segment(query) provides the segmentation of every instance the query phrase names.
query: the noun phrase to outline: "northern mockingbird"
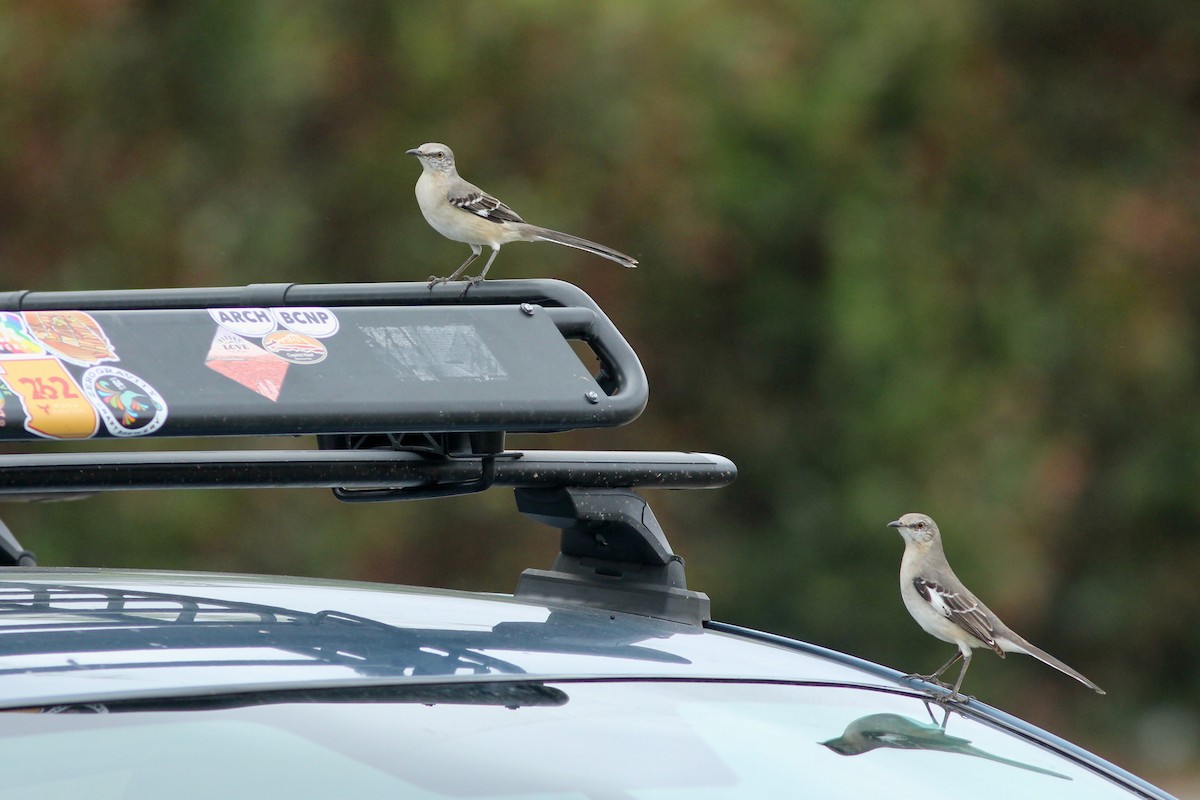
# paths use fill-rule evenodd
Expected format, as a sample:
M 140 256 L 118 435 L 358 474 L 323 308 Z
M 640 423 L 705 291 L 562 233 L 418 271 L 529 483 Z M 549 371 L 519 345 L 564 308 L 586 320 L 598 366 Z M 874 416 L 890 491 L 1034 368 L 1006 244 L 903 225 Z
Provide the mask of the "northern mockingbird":
M 1074 678 L 1100 694 L 1106 693 L 1093 682 L 1061 661 L 1033 645 L 1012 631 L 962 584 L 948 564 L 937 525 L 930 517 L 917 513 L 909 513 L 887 525 L 898 530 L 906 543 L 900 570 L 901 597 L 909 613 L 926 632 L 958 647 L 959 652 L 930 676 L 916 676 L 945 685 L 939 679 L 946 670 L 961 658 L 963 662 L 949 699 L 956 699 L 971 658 L 972 648 L 988 648 L 1003 658 L 1007 652 L 1025 653 Z
M 637 267 L 637 260 L 605 246 L 568 234 L 528 224 L 508 206 L 460 177 L 457 172 L 453 152 L 443 143 L 427 143 L 405 152 L 417 157 L 424 169 L 416 184 L 416 197 L 424 217 L 435 230 L 451 240 L 466 243 L 471 247 L 472 255 L 447 278 L 429 277 L 430 286 L 456 280 L 481 253 L 484 245 L 493 251 L 479 276 L 467 277 L 468 287 L 484 279 L 501 246 L 514 241 L 547 241 L 583 250 L 614 261 L 626 267 Z

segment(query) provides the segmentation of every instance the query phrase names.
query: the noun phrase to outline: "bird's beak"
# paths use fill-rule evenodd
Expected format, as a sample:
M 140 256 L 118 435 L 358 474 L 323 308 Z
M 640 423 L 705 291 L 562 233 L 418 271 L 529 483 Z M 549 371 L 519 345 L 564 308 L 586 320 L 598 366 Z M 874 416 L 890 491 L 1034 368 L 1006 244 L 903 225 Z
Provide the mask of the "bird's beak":
M 417 148 L 406 150 L 406 154 L 417 156 L 422 155 L 421 149 Z
M 895 520 L 888 523 L 887 527 L 900 528 L 905 527 L 901 520 Z

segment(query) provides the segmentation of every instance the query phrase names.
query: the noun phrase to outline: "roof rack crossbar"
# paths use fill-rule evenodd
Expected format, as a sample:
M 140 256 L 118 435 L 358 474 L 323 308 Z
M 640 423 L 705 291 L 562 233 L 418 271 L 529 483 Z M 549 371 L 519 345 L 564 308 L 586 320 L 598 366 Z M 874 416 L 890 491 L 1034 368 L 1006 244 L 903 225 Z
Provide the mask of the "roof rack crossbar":
M 303 450 L 130 452 L 0 455 L 0 500 L 51 499 L 55 496 L 133 490 L 240 488 L 346 488 L 374 490 L 412 489 L 415 497 L 424 489 L 478 481 L 484 468 L 481 458 L 447 458 L 414 451 L 374 449 L 370 450 Z M 726 458 L 713 454 L 645 451 L 578 451 L 532 450 L 503 452 L 490 457 L 494 471 L 491 485 L 515 487 L 602 487 L 713 488 L 729 484 L 736 475 L 736 467 Z M 402 491 L 387 499 L 409 499 Z

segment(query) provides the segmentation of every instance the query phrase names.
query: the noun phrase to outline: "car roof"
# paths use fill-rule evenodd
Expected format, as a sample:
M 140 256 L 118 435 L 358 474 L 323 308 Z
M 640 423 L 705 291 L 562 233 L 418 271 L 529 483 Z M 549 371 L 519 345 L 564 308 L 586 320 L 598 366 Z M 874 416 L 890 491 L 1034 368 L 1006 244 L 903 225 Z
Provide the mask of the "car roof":
M 311 685 L 352 685 L 458 679 L 637 678 L 774 680 L 897 688 L 879 672 L 870 671 L 814 649 L 807 651 L 667 620 L 580 607 L 536 604 L 504 596 L 355 582 L 206 573 L 40 568 L 6 570 L 0 580 L 0 707 L 20 707 Z
M 933 698 L 908 684 L 896 671 L 809 644 L 718 623 L 692 624 L 570 604 L 535 603 L 510 596 L 349 581 L 177 571 L 50 568 L 13 568 L 0 573 L 0 709 L 49 711 L 171 709 L 175 700 L 187 708 L 256 702 L 265 697 L 308 697 L 353 689 L 362 700 L 374 689 L 393 699 L 400 690 L 413 702 L 440 703 L 451 686 L 493 686 L 494 692 L 471 690 L 478 702 L 529 705 L 561 703 L 561 692 L 551 687 L 577 681 L 782 684 L 849 692 L 878 692 L 921 700 L 932 710 Z M 1149 797 L 1167 797 L 1159 789 L 1067 742 L 973 700 L 956 706 L 956 712 L 1057 751 L 1059 755 Z M 455 690 L 453 703 L 465 697 Z M 839 703 L 831 694 L 823 703 Z

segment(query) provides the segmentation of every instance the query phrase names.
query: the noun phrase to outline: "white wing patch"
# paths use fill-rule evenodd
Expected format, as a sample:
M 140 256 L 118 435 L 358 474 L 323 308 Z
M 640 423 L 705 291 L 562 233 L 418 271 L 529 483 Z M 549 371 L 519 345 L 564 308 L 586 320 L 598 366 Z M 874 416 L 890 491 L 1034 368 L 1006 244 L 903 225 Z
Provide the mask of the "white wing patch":
M 995 639 L 995 632 L 989 618 L 989 613 L 978 600 L 969 594 L 948 591 L 936 583 L 921 577 L 913 579 L 913 585 L 920 596 L 925 600 L 941 615 L 969 633 L 989 648 L 1002 655 L 1004 651 L 1000 648 Z
M 949 596 L 943 593 L 934 585 L 929 585 L 929 591 L 926 598 L 942 616 L 949 618 L 953 615 L 947 600 L 954 596 Z
M 520 216 L 498 199 L 476 189 L 461 196 L 448 196 L 448 201 L 457 207 L 475 214 L 481 217 L 498 223 L 507 222 L 523 222 Z

